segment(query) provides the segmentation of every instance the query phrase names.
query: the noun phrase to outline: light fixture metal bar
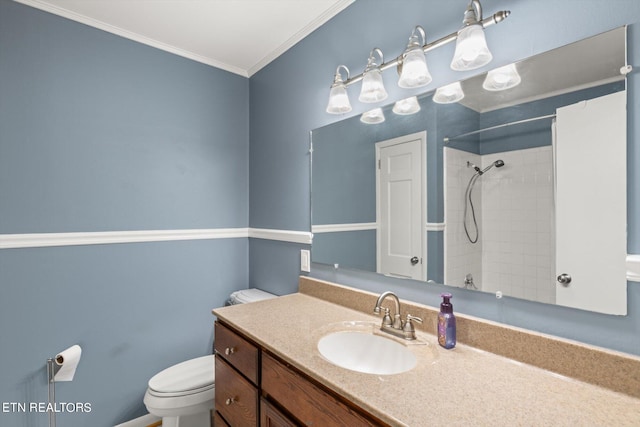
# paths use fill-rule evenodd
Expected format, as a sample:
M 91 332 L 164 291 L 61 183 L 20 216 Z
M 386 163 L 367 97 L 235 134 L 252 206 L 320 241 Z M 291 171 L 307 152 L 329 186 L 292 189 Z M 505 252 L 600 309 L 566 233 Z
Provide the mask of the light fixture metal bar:
M 546 119 L 555 118 L 557 114 L 551 114 L 542 116 L 510 122 L 486 128 L 481 129 L 458 135 L 450 137 L 444 137 L 443 140 L 446 143 L 450 142 L 451 140 L 464 137 L 469 136 L 483 132 L 497 129 L 510 126 Z
M 433 42 L 425 44 L 422 48 L 425 53 L 456 40 L 459 33 L 456 31 Z M 510 11 L 499 11 L 491 16 L 480 21 L 483 28 L 502 22 L 505 19 L 510 15 Z M 379 68 L 382 71 L 393 67 L 397 67 L 402 61 L 402 54 L 394 59 L 380 65 Z M 362 80 L 365 72 L 363 72 L 344 81 L 344 86 L 349 86 Z

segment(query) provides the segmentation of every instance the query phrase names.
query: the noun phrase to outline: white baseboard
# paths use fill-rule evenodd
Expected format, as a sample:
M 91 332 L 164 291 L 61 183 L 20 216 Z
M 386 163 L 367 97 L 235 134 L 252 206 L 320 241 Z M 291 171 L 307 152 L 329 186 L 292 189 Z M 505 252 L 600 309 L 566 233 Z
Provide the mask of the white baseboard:
M 148 414 L 141 417 L 119 424 L 113 427 L 146 427 L 157 422 L 161 420 L 161 418 L 150 414 Z

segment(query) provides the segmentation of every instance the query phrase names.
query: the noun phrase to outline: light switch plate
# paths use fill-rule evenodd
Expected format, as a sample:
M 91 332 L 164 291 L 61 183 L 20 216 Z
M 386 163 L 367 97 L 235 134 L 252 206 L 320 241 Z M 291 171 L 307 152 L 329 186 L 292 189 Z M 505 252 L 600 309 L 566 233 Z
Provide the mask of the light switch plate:
M 308 250 L 301 250 L 300 255 L 300 270 L 303 272 L 310 272 L 310 251 Z

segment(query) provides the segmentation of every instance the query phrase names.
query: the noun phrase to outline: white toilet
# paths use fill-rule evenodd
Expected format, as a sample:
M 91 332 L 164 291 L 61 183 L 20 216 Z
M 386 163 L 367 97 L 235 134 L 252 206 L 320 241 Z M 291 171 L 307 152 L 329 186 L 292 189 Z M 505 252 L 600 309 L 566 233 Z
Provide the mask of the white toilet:
M 214 355 L 208 355 L 176 364 L 158 373 L 149 380 L 148 387 L 144 397 L 144 403 L 149 413 L 162 418 L 162 427 L 210 427 L 210 412 L 214 407 L 215 384 L 214 363 Z M 235 292 L 231 294 L 227 304 L 230 305 L 247 303 L 277 297 L 273 294 L 253 288 Z

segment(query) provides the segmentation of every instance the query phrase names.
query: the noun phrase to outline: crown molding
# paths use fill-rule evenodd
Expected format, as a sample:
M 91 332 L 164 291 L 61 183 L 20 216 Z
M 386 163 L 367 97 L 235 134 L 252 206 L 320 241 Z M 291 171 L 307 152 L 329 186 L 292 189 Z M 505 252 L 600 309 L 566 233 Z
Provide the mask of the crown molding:
M 43 0 L 13 0 L 16 2 L 42 10 L 56 15 L 65 18 L 102 30 L 145 45 L 152 47 L 189 59 L 245 77 L 249 77 L 247 70 L 189 51 L 174 46 L 139 34 L 75 12 L 49 3 Z
M 356 0 L 343 0 L 339 1 L 284 42 L 247 70 L 240 67 L 234 66 L 157 40 L 84 15 L 50 3 L 45 0 L 13 0 L 17 2 L 77 22 L 114 34 L 133 41 L 137 42 L 186 58 L 248 78 L 270 63 L 347 7 Z
M 328 9 L 322 14 L 308 24 L 282 44 L 259 61 L 248 70 L 247 73 L 249 77 L 256 73 L 277 58 L 314 31 L 354 2 L 356 0 L 341 0 Z

